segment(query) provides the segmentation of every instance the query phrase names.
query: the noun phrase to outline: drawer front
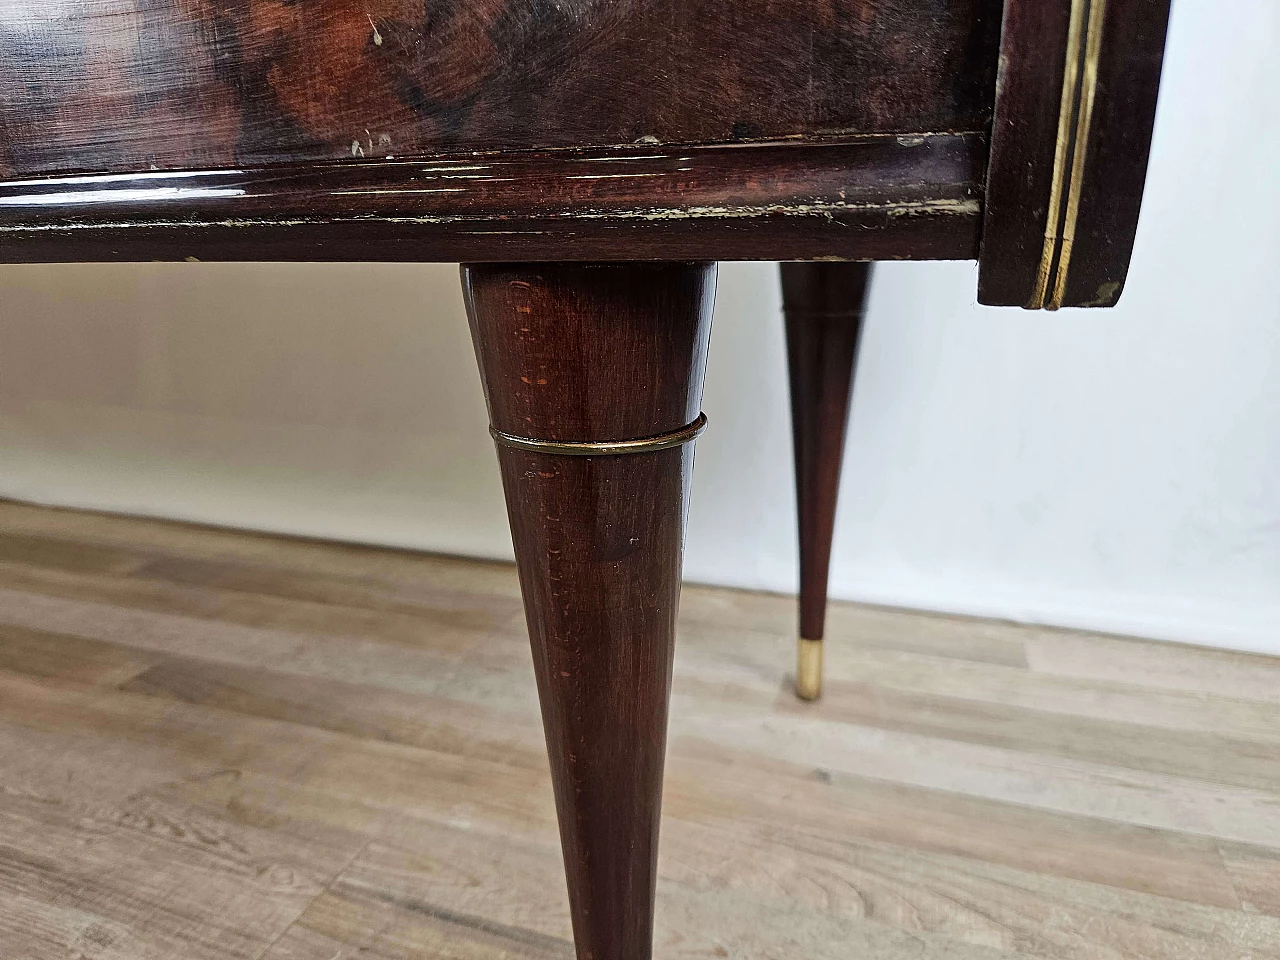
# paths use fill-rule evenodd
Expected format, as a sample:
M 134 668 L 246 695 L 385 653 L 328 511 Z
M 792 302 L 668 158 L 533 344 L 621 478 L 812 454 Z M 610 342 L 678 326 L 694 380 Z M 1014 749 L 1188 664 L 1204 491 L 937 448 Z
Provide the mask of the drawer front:
M 0 176 L 17 177 L 60 171 L 192 168 L 418 156 L 479 150 L 660 143 L 719 143 L 779 138 L 985 130 L 990 123 L 1000 22 L 1000 0 L 161 0 L 0 0 Z

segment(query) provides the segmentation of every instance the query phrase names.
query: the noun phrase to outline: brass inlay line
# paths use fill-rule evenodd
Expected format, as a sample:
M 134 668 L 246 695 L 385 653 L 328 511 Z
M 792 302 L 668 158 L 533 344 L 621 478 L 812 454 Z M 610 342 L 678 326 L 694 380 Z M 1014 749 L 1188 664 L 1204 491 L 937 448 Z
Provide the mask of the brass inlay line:
M 593 442 L 550 441 L 521 437 L 503 432 L 491 426 L 489 431 L 498 444 L 537 453 L 572 456 L 609 456 L 656 452 L 680 446 L 697 438 L 707 426 L 706 414 L 700 414 L 696 420 L 679 430 L 653 437 L 633 440 Z
M 1075 148 L 1063 235 L 1053 293 L 1047 305 L 1047 309 L 1056 310 L 1062 306 L 1074 241 L 1081 197 L 1091 124 L 1096 97 L 1099 64 L 1102 46 L 1103 25 L 1107 0 L 1093 0 L 1090 10 L 1084 68 L 1076 129 Z
M 1065 288 L 1087 154 L 1089 132 L 1095 100 L 1106 0 L 1072 0 L 1068 32 L 1054 163 L 1041 259 L 1029 307 L 1055 309 L 1060 306 Z M 1052 296 L 1049 289 L 1051 278 L 1054 282 Z M 1082 49 L 1084 54 L 1083 69 L 1081 63 Z M 1064 224 L 1064 193 L 1066 212 Z
M 1042 257 L 1030 306 L 1038 309 L 1044 306 L 1050 277 L 1057 248 L 1057 232 L 1061 216 L 1062 194 L 1067 175 L 1067 164 L 1070 158 L 1069 143 L 1072 116 L 1078 84 L 1079 56 L 1085 18 L 1085 6 L 1089 0 L 1072 0 L 1069 22 L 1063 84 L 1061 94 L 1054 163 L 1044 235 Z

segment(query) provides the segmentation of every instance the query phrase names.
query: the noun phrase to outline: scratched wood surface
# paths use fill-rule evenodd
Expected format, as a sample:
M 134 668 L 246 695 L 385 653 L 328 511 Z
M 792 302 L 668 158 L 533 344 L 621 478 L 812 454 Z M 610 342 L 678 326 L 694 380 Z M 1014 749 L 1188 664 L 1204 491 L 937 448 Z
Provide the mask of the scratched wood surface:
M 483 154 L 418 161 L 280 166 L 260 169 L 59 176 L 0 181 L 0 262 L 151 260 L 295 260 L 470 261 L 773 259 L 838 256 L 869 259 L 975 257 L 978 250 L 985 137 L 972 134 L 846 137 L 841 143 L 622 149 Z
M 636 141 L 691 143 L 860 132 L 928 132 L 985 129 L 992 110 L 1001 0 L 476 0 L 423 3 L 418 0 L 149 0 L 54 0 L 46 3 L 0 2 L 0 175 L 17 176 L 54 171 L 183 168 L 424 155 L 463 150 L 631 144 Z
M 194 960 L 240 957 L 268 960 L 570 959 L 568 916 L 550 787 L 514 570 L 507 566 L 0 504 L 0 956 L 8 960 Z M 680 619 L 660 864 L 657 957 L 986 960 L 1004 957 L 1200 960 L 1280 957 L 1280 660 L 1124 639 L 833 603 L 829 613 L 827 696 L 815 706 L 791 696 L 793 599 L 689 586 Z

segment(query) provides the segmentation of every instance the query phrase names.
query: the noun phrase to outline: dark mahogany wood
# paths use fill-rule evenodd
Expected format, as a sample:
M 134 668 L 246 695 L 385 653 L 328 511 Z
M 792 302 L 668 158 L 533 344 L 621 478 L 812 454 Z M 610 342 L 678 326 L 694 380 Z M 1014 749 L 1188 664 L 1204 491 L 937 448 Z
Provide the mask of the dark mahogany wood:
M 871 270 L 870 263 L 783 263 L 781 270 L 791 401 L 800 555 L 799 635 L 802 639 L 822 641 L 824 634 L 829 568 L 842 459 L 858 348 L 866 306 Z
M 1071 0 L 1008 0 L 1005 7 L 997 114 L 992 126 L 993 156 L 988 168 L 978 295 L 983 303 L 1030 307 L 1044 245 L 1064 75 L 1064 58 Z
M 664 747 L 685 515 L 693 455 L 692 444 L 645 455 L 582 457 L 529 452 L 499 445 L 499 455 L 528 622 L 557 802 L 577 952 L 579 960 L 649 960 Z M 713 263 L 587 265 L 471 265 L 463 268 L 465 298 L 493 426 L 506 433 L 542 440 L 597 442 L 646 438 L 680 429 L 698 418 L 715 280 Z
M 473 0 L 424 3 L 418 0 L 51 0 L 0 5 L 0 177 L 71 171 L 127 171 L 424 156 L 457 151 L 716 142 L 853 133 L 983 131 L 990 121 L 1000 19 L 999 0 Z
M 1123 289 L 1136 231 L 1151 141 L 1170 0 L 1006 0 L 998 86 L 985 203 L 978 300 L 995 306 L 1114 306 Z M 1051 204 L 1056 170 L 1061 165 L 1060 205 Z M 1073 55 L 1070 43 L 1073 18 L 1080 36 Z M 1069 207 L 1073 179 L 1079 196 L 1073 213 Z M 1052 255 L 1045 257 L 1046 231 L 1052 236 Z M 1082 130 L 1085 136 L 1081 155 L 1076 152 Z
M 1110 0 L 1106 10 L 1092 134 L 1089 142 L 1090 158 L 1084 172 L 1080 212 L 1064 303 L 1069 306 L 1114 306 L 1122 293 L 1133 248 L 1146 179 L 1170 10 L 1171 0 Z
M 1063 303 L 1111 304 L 1120 292 L 1138 217 L 1168 0 L 57 0 L 0 0 L 0 262 L 147 260 L 460 261 L 479 365 L 495 428 L 533 440 L 589 443 L 647 438 L 685 427 L 698 416 L 716 261 L 980 258 L 983 302 L 1031 305 L 1040 263 L 1062 276 Z M 542 702 L 579 960 L 649 960 L 667 704 L 692 445 L 639 454 L 580 457 L 501 446 L 499 454 Z M 802 635 L 821 636 L 832 525 L 866 267 L 784 266 L 802 538 Z M 1060 102 L 1084 103 L 1080 85 L 1064 85 L 1072 17 L 1100 25 L 1071 63 L 1087 61 L 1093 108 L 1076 177 L 1074 219 L 1047 213 L 1059 150 Z M 1053 257 L 1040 255 L 1048 229 Z
M 1065 304 L 1109 305 L 1122 288 L 1141 196 L 1169 0 L 480 0 L 424 4 L 402 0 L 61 0 L 0 4 L 0 261 L 200 259 L 245 260 L 439 260 L 916 259 L 973 257 L 982 231 L 980 300 L 1038 306 L 1037 278 L 1049 260 Z M 1071 230 L 1048 213 L 1068 61 L 1095 82 Z M 1091 23 L 1099 13 L 1095 38 L 1068 56 L 1072 20 Z M 1046 231 L 1067 234 L 1050 258 L 1038 254 Z M 1068 120 L 1084 101 L 1076 83 L 1068 100 Z M 996 138 L 988 174 L 987 136 Z
M 650 147 L 619 151 L 560 151 L 537 154 L 487 154 L 443 159 L 227 171 L 38 178 L 0 183 L 0 261 L 83 260 L 425 260 L 737 259 L 898 256 L 965 259 L 976 255 L 985 146 L 981 134 L 921 137 L 876 136 L 820 145 L 781 144 L 672 150 Z

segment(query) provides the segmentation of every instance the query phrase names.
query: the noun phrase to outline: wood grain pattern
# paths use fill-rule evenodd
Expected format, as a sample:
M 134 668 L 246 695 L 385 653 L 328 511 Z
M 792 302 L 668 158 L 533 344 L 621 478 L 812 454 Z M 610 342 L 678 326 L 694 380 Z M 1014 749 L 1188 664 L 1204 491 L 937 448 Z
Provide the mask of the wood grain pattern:
M 134 171 L 422 156 L 476 150 L 714 142 L 857 132 L 979 131 L 989 122 L 1000 19 L 999 0 L 518 0 L 480 0 L 427 4 L 398 0 L 331 0 L 305 5 L 282 0 L 157 0 L 144 4 L 115 0 L 59 0 L 55 6 L 9 3 L 0 7 L 0 175 L 23 176 L 60 171 Z
M 863 138 L 821 145 L 774 144 L 737 147 L 469 155 L 428 161 L 84 177 L 49 177 L 0 183 L 0 261 L 131 260 L 545 260 L 907 256 L 922 258 L 974 257 L 977 250 L 984 143 L 982 134 Z
M 267 960 L 569 959 L 571 926 L 515 570 L 506 566 L 0 503 L 0 645 L 0 955 L 13 960 L 247 958 Z M 1230 960 L 1280 957 L 1280 790 L 1237 780 L 1274 762 L 1280 738 L 1275 658 L 834 603 L 828 615 L 828 690 L 821 704 L 797 705 L 787 685 L 794 613 L 792 598 L 686 586 L 679 625 L 655 933 L 657 956 L 870 960 L 1141 957 L 1145 960 Z
M 0 4 L 0 262 L 183 259 L 270 260 L 550 261 L 980 259 L 980 300 L 994 304 L 1107 306 L 1119 298 L 1132 249 L 1148 153 L 1170 0 L 442 0 L 314 0 L 58 0 L 54 5 Z M 1097 96 L 1066 220 L 1049 200 L 1054 174 L 1070 21 L 1098 10 L 1099 55 L 1088 62 Z M 1049 271 L 1063 279 L 1047 302 L 1040 293 L 1045 231 L 1054 250 Z
M 525 450 L 498 442 L 498 455 L 525 605 L 557 805 L 578 960 L 650 960 L 652 932 L 667 716 L 693 444 L 615 456 L 570 456 Z M 492 425 L 504 434 L 540 441 L 586 443 L 638 440 L 676 432 L 699 417 L 715 286 L 714 263 L 671 264 L 465 265 L 462 272 L 466 305 Z

